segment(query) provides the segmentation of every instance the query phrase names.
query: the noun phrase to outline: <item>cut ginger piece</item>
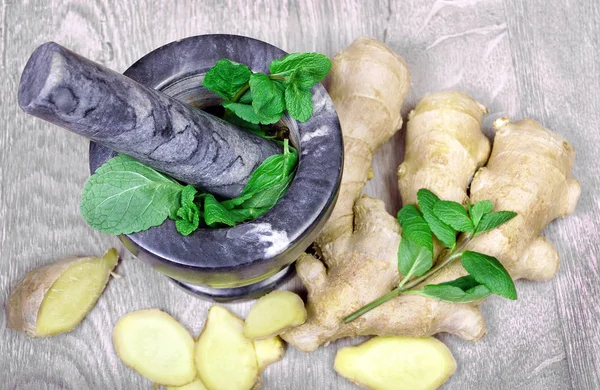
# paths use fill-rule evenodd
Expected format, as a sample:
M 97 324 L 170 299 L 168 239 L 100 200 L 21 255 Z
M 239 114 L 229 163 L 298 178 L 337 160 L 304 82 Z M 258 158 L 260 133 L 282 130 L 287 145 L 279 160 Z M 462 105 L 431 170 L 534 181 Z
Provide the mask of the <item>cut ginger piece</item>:
M 338 351 L 334 363 L 335 370 L 341 375 L 358 385 L 377 390 L 422 390 L 437 389 L 453 374 L 456 368 L 456 363 L 449 349 L 440 341 L 431 337 L 421 338 L 395 337 L 375 337 L 364 343 L 357 346 L 343 348 Z
M 285 353 L 285 347 L 282 340 L 279 336 L 276 336 L 265 339 L 259 340 L 254 340 L 253 342 L 255 350 L 259 372 L 263 372 L 266 368 L 268 366 L 282 359 Z
M 259 378 L 257 358 L 252 340 L 247 339 L 244 335 L 244 322 L 225 308 L 220 306 L 212 306 L 209 311 L 204 329 L 196 342 L 195 361 L 200 379 L 209 390 L 231 389 L 242 390 L 251 390 Z
M 183 386 L 193 381 L 196 377 L 196 368 L 194 364 L 194 341 L 187 329 L 168 314 L 158 309 L 148 309 L 129 313 L 120 318 L 113 330 L 113 344 L 117 354 L 123 363 L 153 382 L 167 386 Z
M 292 327 L 301 325 L 306 321 L 307 313 L 302 299 L 295 293 L 288 291 L 274 291 L 257 300 L 246 317 L 244 333 L 247 338 L 256 339 L 261 339 L 271 337 L 279 334 Z
M 93 308 L 104 289 L 112 272 L 118 261 L 118 251 L 113 248 L 106 252 L 102 258 L 96 257 L 70 257 L 31 271 L 26 276 L 16 287 L 9 297 L 7 304 L 7 313 L 8 327 L 25 333 L 31 337 L 45 337 L 67 332 L 73 330 Z
M 207 390 L 207 389 L 199 378 L 196 378 L 196 379 L 188 384 L 181 386 L 166 386 L 166 390 Z

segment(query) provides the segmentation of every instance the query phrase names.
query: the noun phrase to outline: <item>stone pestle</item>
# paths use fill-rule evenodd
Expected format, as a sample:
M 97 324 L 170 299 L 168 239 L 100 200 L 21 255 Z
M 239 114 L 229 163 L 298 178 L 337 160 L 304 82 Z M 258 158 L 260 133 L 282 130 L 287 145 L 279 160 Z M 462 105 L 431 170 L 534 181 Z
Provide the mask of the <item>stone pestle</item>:
M 27 113 L 65 128 L 118 152 L 128 155 L 183 182 L 193 185 L 213 194 L 228 198 L 238 196 L 256 167 L 268 157 L 281 152 L 281 147 L 275 143 L 239 129 L 221 119 L 181 102 L 81 56 L 53 42 L 48 42 L 38 47 L 29 59 L 21 77 L 18 100 L 21 108 Z

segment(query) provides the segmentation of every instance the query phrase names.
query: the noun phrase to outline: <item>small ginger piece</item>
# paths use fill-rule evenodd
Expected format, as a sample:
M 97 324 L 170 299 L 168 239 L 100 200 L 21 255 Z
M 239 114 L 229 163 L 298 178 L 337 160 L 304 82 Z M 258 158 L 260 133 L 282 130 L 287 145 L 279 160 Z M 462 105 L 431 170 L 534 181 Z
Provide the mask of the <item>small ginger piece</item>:
M 305 322 L 307 314 L 302 299 L 295 293 L 288 291 L 274 291 L 257 300 L 251 309 L 245 321 L 244 335 L 248 338 L 253 339 L 262 339 L 274 336 L 292 327 L 300 325 Z
M 455 372 L 456 363 L 449 349 L 440 341 L 432 337 L 420 338 L 412 338 L 397 336 L 390 337 L 375 337 L 368 341 L 357 346 L 341 348 L 337 353 L 334 364 L 335 370 L 341 375 L 360 386 L 376 390 L 430 390 L 437 389 Z
M 259 378 L 259 371 L 256 353 L 253 342 L 244 336 L 244 322 L 222 306 L 212 306 L 209 311 L 204 329 L 196 342 L 195 361 L 200 379 L 209 390 L 230 389 L 242 390 L 247 389 L 252 389 Z
M 148 379 L 158 384 L 173 386 L 181 386 L 192 382 L 196 376 L 196 368 L 194 362 L 194 341 L 187 329 L 168 314 L 158 309 L 148 309 L 129 313 L 120 318 L 113 330 L 113 342 L 116 353 L 125 364 Z
M 198 377 L 188 384 L 181 386 L 166 386 L 166 390 L 208 390 L 204 385 L 200 379 L 199 377 Z
M 268 366 L 282 359 L 285 353 L 285 345 L 279 336 L 274 336 L 272 337 L 260 340 L 254 340 L 253 342 L 255 350 L 259 372 L 263 372 L 266 368 Z
M 92 309 L 103 291 L 118 260 L 118 251 L 113 248 L 106 252 L 102 258 L 94 257 L 70 257 L 34 270 L 28 273 L 24 279 L 18 283 L 14 290 L 9 296 L 7 304 L 7 315 L 8 327 L 16 330 L 25 332 L 29 337 L 46 337 L 68 332 L 74 329 Z

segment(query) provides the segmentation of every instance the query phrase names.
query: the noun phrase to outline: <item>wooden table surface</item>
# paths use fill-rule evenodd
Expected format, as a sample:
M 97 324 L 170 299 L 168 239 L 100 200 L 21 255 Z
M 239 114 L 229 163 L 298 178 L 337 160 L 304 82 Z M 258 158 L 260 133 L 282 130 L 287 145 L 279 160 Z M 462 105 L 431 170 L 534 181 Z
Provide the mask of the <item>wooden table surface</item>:
M 467 92 L 491 109 L 484 125 L 489 136 L 492 120 L 505 114 L 515 119 L 533 117 L 568 138 L 577 151 L 574 173 L 584 189 L 575 215 L 553 222 L 545 231 L 561 255 L 562 263 L 557 276 L 547 283 L 517 282 L 520 299 L 513 303 L 492 296 L 483 306 L 489 332 L 480 342 L 472 343 L 442 334 L 441 338 L 454 352 L 459 367 L 444 389 L 600 389 L 600 250 L 599 176 L 600 136 L 600 5 L 598 1 L 551 0 L 519 1 L 483 0 L 369 1 L 349 0 L 175 1 L 141 0 L 3 0 L 0 9 L 1 29 L 0 166 L 0 303 L 4 306 L 11 287 L 31 269 L 68 254 L 100 254 L 118 240 L 90 229 L 79 216 L 80 191 L 88 176 L 86 140 L 21 112 L 16 104 L 19 75 L 33 49 L 50 39 L 120 72 L 144 54 L 168 42 L 188 36 L 209 33 L 232 33 L 258 38 L 290 51 L 318 51 L 331 56 L 362 34 L 380 39 L 405 58 L 411 69 L 413 84 L 404 113 L 426 92 L 452 88 Z M 0 389 L 150 389 L 152 384 L 124 366 L 112 351 L 111 330 L 118 318 L 131 310 L 155 307 L 168 311 L 196 335 L 202 328 L 209 303 L 185 294 L 161 275 L 122 250 L 123 258 L 117 272 L 123 277 L 112 280 L 95 308 L 74 332 L 38 341 L 7 329 L 4 311 L 0 311 Z M 336 350 L 353 342 L 345 339 L 308 355 L 289 347 L 285 360 L 270 367 L 264 375 L 264 389 L 351 389 L 355 387 L 335 373 L 332 367 Z M 365 192 L 385 199 L 391 213 L 400 207 L 395 171 L 403 156 L 401 132 L 376 155 L 375 176 Z M 246 315 L 250 302 L 227 305 L 240 315 Z M 286 287 L 300 290 L 300 283 L 293 279 Z

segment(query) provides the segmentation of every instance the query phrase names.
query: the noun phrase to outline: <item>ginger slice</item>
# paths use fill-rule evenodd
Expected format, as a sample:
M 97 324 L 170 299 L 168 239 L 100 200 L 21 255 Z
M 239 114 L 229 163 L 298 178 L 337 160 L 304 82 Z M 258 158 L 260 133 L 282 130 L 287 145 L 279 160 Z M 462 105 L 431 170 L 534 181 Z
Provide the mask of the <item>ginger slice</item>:
M 199 378 L 194 379 L 191 383 L 181 386 L 166 386 L 166 390 L 207 390 L 207 389 Z
M 377 390 L 421 390 L 436 389 L 444 383 L 454 372 L 456 368 L 456 363 L 449 349 L 440 341 L 432 337 L 420 338 L 396 337 L 376 337 L 358 346 L 341 348 L 337 353 L 334 364 L 335 370 L 341 375 L 358 385 Z
M 158 309 L 150 309 L 132 312 L 125 315 L 118 321 L 113 330 L 113 342 L 116 353 L 126 365 L 152 381 L 159 384 L 173 386 L 182 386 L 194 381 L 196 374 L 196 368 L 194 364 L 194 341 L 187 329 L 168 314 Z
M 306 320 L 307 314 L 303 300 L 296 294 L 289 291 L 274 291 L 257 300 L 251 309 L 246 319 L 245 324 L 244 334 L 247 338 L 254 339 L 261 339 L 271 337 L 279 334 L 289 328 L 303 324 Z
M 113 248 L 106 252 L 102 258 L 94 257 L 70 257 L 34 270 L 28 273 L 24 279 L 19 283 L 9 297 L 7 305 L 7 313 L 8 327 L 16 330 L 25 332 L 29 337 L 47 337 L 67 332 L 73 330 L 93 308 L 104 289 L 112 272 L 118 261 L 118 251 Z
M 277 336 L 272 337 L 260 340 L 254 340 L 253 342 L 255 350 L 259 372 L 262 373 L 266 368 L 268 366 L 282 359 L 285 353 L 285 346 L 281 338 Z
M 236 316 L 223 307 L 217 306 L 212 306 L 209 311 L 205 327 L 196 343 L 195 356 L 195 361 L 199 376 L 206 387 L 211 390 L 226 389 L 234 389 L 239 390 L 252 389 L 259 378 L 259 373 L 257 359 L 253 342 L 244 336 L 244 322 Z

